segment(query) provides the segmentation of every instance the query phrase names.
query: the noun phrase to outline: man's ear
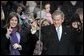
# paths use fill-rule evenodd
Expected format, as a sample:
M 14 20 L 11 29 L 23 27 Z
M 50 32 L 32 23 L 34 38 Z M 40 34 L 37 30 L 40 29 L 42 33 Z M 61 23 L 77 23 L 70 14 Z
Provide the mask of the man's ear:
M 64 18 L 63 17 L 62 22 L 64 22 Z

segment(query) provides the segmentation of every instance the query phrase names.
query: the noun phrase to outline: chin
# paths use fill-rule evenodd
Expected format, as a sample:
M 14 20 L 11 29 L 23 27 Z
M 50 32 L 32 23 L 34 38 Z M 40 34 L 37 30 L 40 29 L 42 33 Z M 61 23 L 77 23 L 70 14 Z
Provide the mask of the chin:
M 59 27 L 61 25 L 55 25 L 55 27 Z
M 13 27 L 17 27 L 15 26 L 10 26 Z

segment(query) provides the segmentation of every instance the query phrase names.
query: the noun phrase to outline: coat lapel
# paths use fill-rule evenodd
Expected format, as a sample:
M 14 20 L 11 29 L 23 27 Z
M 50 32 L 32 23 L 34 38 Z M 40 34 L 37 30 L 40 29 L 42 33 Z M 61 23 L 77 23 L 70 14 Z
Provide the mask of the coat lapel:
M 62 33 L 60 42 L 62 42 L 66 37 L 67 32 L 66 31 L 65 27 L 62 26 Z
M 56 26 L 52 26 L 51 33 L 51 37 L 52 35 L 53 41 L 52 39 L 53 43 L 57 44 L 55 43 L 59 43 L 59 40 L 57 34 L 55 27 Z

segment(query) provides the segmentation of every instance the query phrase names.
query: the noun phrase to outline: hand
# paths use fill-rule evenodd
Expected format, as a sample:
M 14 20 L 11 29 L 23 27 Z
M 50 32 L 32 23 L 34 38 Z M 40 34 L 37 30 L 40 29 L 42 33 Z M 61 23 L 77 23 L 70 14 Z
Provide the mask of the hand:
M 31 27 L 33 30 L 37 29 L 37 21 L 33 21 L 31 25 Z
M 10 27 L 6 29 L 8 30 L 7 31 L 6 36 L 8 40 L 10 37 L 10 35 L 12 31 L 11 27 Z
M 11 27 L 7 28 L 7 33 L 6 34 L 10 35 L 12 31 L 13 31 Z
M 13 46 L 14 49 L 17 49 L 19 46 L 19 44 L 15 43 Z
M 20 44 L 18 48 L 20 50 L 22 50 L 22 46 Z
M 14 49 L 15 49 L 19 48 L 17 49 L 22 50 L 22 46 L 16 43 L 13 45 Z
M 73 22 L 72 25 L 73 26 L 71 27 L 78 28 L 78 26 L 77 22 Z

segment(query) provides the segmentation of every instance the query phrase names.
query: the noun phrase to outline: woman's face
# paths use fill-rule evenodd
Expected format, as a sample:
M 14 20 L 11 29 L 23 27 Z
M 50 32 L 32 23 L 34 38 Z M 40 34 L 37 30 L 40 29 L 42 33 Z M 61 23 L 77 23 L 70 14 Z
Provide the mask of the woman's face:
M 46 4 L 45 7 L 46 12 L 49 12 L 50 10 L 50 4 Z
M 16 27 L 18 23 L 18 18 L 14 16 L 14 18 L 13 16 L 10 20 L 10 27 Z

